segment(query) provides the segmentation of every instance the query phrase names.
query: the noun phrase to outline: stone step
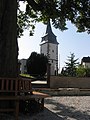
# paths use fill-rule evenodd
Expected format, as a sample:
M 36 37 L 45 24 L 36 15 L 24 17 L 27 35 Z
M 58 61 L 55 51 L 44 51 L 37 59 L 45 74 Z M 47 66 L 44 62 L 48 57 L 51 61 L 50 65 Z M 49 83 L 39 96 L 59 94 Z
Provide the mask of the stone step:
M 82 96 L 90 95 L 90 89 L 86 89 L 72 88 L 61 88 L 57 89 L 43 88 L 35 88 L 36 91 L 38 91 L 48 94 L 52 96 L 61 96 L 59 95 L 64 96 L 70 96 L 68 95 L 73 96 L 77 95 L 76 96 L 84 95 Z

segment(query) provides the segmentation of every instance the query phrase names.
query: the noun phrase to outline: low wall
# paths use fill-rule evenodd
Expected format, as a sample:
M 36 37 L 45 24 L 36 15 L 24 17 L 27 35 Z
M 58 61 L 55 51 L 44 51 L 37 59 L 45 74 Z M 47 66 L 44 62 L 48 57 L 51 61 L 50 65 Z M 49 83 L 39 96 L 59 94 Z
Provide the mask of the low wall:
M 76 77 L 63 77 L 55 76 L 51 76 L 50 79 L 50 88 L 77 88 L 86 89 L 90 89 L 90 77 L 86 78 L 87 77 L 82 78 Z

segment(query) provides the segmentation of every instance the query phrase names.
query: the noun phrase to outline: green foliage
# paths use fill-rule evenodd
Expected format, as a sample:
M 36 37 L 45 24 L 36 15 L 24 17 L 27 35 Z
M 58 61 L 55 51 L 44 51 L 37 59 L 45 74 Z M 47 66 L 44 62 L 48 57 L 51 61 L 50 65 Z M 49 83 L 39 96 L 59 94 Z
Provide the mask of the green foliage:
M 85 77 L 86 73 L 86 69 L 83 67 L 85 66 L 79 65 L 76 70 L 77 76 L 78 77 Z
M 45 74 L 46 73 L 48 60 L 46 56 L 43 55 L 45 54 L 37 54 L 36 52 L 32 52 L 30 56 L 27 61 L 27 70 L 28 74 L 32 75 L 33 76 L 44 76 Z
M 76 71 L 77 75 L 77 77 L 90 77 L 90 68 L 84 68 L 84 66 L 80 65 L 79 65 Z
M 34 77 L 29 75 L 30 74 L 20 74 L 21 77 L 30 78 L 30 79 L 34 79 Z
M 21 37 L 23 35 L 24 29 L 28 29 L 30 31 L 30 36 L 33 36 L 34 30 L 35 29 L 35 22 L 34 19 L 31 19 L 30 15 L 29 15 L 30 13 L 28 15 L 27 12 L 25 10 L 24 11 L 20 10 L 20 6 L 18 2 L 18 14 L 17 14 L 17 37 Z M 26 8 L 27 8 L 27 5 L 26 5 Z M 32 13 L 31 14 L 32 15 Z M 32 18 L 34 18 L 32 17 Z
M 65 62 L 66 65 L 64 69 L 63 68 L 61 73 L 66 76 L 72 76 L 72 77 L 76 76 L 76 69 L 78 64 L 77 60 L 79 59 L 75 59 L 75 57 L 74 53 L 71 53 L 70 56 L 68 56 L 67 62 Z
M 86 68 L 86 77 L 90 77 L 90 68 Z
M 61 71 L 61 76 L 68 76 L 66 69 L 66 68 L 63 67 Z
M 59 28 L 62 31 L 67 29 L 66 24 L 67 21 L 71 21 L 71 23 L 72 23 L 77 27 L 77 31 L 79 32 L 83 32 L 88 31 L 86 32 L 90 33 L 90 1 L 88 0 L 56 0 L 22 0 L 20 1 L 24 1 L 26 8 L 24 12 L 20 10 L 20 6 L 18 1 L 18 18 L 17 22 L 18 26 L 17 32 L 18 30 L 18 37 L 19 37 L 23 34 L 23 30 L 29 28 L 30 30 L 30 35 L 34 35 L 33 34 L 35 27 L 35 23 L 38 22 L 42 22 L 46 24 L 50 18 L 52 21 L 52 23 L 55 28 Z

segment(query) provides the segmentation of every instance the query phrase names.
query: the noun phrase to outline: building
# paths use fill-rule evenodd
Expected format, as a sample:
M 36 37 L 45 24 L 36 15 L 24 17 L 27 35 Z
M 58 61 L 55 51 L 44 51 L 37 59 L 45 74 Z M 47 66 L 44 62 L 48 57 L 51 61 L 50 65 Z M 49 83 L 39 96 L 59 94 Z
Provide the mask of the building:
M 27 73 L 27 69 L 26 64 L 27 59 L 21 59 L 20 61 L 19 59 L 20 67 L 20 73 L 23 74 Z
M 59 42 L 58 44 L 56 37 L 52 31 L 51 25 L 50 22 L 50 20 L 47 25 L 46 32 L 44 36 L 42 37 L 40 47 L 40 53 L 42 53 L 47 56 L 48 59 L 50 64 L 51 64 L 50 69 L 50 74 L 53 75 L 58 75 L 58 46 Z
M 83 57 L 81 61 L 81 63 L 84 67 L 85 68 L 90 68 L 90 57 Z

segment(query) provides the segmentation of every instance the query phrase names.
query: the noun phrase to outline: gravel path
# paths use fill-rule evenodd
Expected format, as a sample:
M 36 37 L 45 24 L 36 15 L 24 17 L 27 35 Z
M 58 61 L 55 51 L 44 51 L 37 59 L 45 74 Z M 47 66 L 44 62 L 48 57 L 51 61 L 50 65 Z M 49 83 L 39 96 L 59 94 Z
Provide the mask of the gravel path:
M 52 97 L 45 99 L 45 107 L 44 111 L 34 115 L 32 117 L 28 115 L 21 115 L 19 116 L 19 120 L 90 120 L 90 96 L 66 96 L 68 97 L 64 96 L 61 96 L 57 97 Z M 4 117 L 6 116 L 1 115 L 0 118 L 0 120 L 10 120 L 14 120 L 12 116 L 7 115 L 7 119 Z
M 52 99 L 48 98 L 50 99 L 46 99 L 46 107 L 54 113 L 59 117 L 59 120 L 61 117 L 61 120 L 90 120 L 90 96 L 77 96 L 79 97 L 75 96 L 77 97 L 73 96 L 75 97 L 70 96 L 72 97 L 53 97 Z

